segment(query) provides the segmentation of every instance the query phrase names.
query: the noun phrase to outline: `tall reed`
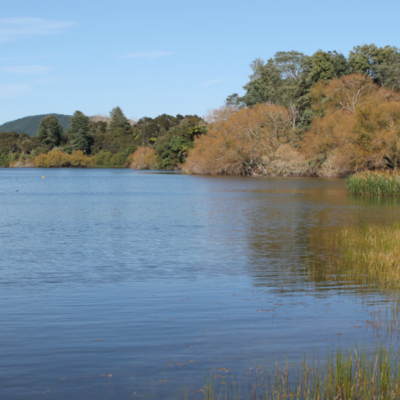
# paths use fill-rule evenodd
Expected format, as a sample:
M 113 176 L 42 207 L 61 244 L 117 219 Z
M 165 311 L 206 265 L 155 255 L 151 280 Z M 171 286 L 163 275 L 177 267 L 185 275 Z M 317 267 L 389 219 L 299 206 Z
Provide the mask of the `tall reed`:
M 339 254 L 337 260 L 333 261 L 328 269 L 333 269 L 332 272 L 341 279 L 345 278 L 362 283 L 368 283 L 377 284 L 385 288 L 398 288 L 400 284 L 400 225 L 396 223 L 388 227 L 383 226 L 365 225 L 361 227 L 343 228 L 337 234 L 333 245 L 336 246 Z
M 348 192 L 353 194 L 366 195 L 389 196 L 400 196 L 400 173 L 396 172 L 379 172 L 365 171 L 367 172 L 358 173 L 347 178 L 346 179 L 346 187 Z
M 391 348 L 387 349 L 378 345 L 371 354 L 364 349 L 355 348 L 346 350 L 329 351 L 326 363 L 319 365 L 313 358 L 309 364 L 305 358 L 299 367 L 290 365 L 287 361 L 281 366 L 276 364 L 271 373 L 260 366 L 250 370 L 241 386 L 232 376 L 221 376 L 219 371 L 212 372 L 209 379 L 204 379 L 204 386 L 201 391 L 204 400 L 240 400 L 245 399 L 258 400 L 281 400 L 285 399 L 298 400 L 392 400 L 400 398 L 400 388 L 399 363 L 397 355 Z M 185 392 L 185 399 L 192 398 Z

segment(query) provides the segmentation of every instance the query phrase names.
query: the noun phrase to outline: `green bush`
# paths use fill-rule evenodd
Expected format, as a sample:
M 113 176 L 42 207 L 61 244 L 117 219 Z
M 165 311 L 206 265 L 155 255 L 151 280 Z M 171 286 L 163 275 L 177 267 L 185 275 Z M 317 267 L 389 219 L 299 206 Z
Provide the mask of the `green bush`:
M 10 162 L 9 158 L 7 154 L 0 154 L 0 167 L 8 167 Z
M 127 161 L 127 156 L 125 153 L 121 153 L 113 154 L 111 152 L 100 150 L 94 157 L 93 155 L 94 162 L 94 166 L 97 167 L 122 167 Z

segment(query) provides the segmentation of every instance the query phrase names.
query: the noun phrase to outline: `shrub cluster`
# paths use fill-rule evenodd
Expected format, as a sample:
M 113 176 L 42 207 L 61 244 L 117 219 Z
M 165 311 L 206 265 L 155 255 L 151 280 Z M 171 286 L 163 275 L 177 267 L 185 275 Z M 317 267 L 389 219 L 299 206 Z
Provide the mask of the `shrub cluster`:
M 49 152 L 46 154 L 41 154 L 35 159 L 34 163 L 35 167 L 42 168 L 65 167 L 73 167 L 78 168 L 87 167 L 92 167 L 92 159 L 79 150 L 75 151 L 70 154 L 68 154 L 59 150 L 54 150 Z
M 229 107 L 224 107 L 211 113 L 208 118 L 208 133 L 195 141 L 194 149 L 190 151 L 188 159 L 183 167 L 184 171 L 197 174 L 232 174 L 241 175 L 274 174 L 278 173 L 288 175 L 302 175 L 307 167 L 303 156 L 293 146 L 294 140 L 290 114 L 285 107 L 265 104 L 256 104 L 253 108 L 240 109 Z
M 155 150 L 148 147 L 139 147 L 135 152 L 132 157 L 132 161 L 129 167 L 133 169 L 142 170 L 155 169 L 157 165 L 157 156 Z

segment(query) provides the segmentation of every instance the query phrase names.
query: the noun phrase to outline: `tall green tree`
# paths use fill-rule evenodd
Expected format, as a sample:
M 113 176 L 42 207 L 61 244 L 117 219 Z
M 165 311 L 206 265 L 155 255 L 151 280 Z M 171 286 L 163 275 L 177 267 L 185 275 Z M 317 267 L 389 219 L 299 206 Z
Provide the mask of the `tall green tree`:
M 111 120 L 109 124 L 109 129 L 111 130 L 122 129 L 127 130 L 130 128 L 130 124 L 128 120 L 124 114 L 121 108 L 117 106 L 117 107 L 113 108 L 111 112 L 110 113 Z
M 296 104 L 299 110 L 297 124 L 296 125 L 299 137 L 310 127 L 313 116 L 313 112 L 311 108 L 311 98 L 310 96 L 312 88 L 319 82 L 327 82 L 332 79 L 338 78 L 351 72 L 350 70 L 348 62 L 344 55 L 335 51 L 331 51 L 327 52 L 319 50 L 310 57 L 307 58 L 304 67 L 303 74 L 297 86 L 295 95 L 296 99 Z
M 155 118 L 151 118 L 147 117 L 142 118 L 137 122 L 133 128 L 133 132 L 135 137 L 137 141 L 140 146 L 152 146 L 156 142 L 158 138 L 164 135 L 172 128 L 178 125 L 182 121 L 184 117 L 180 115 L 175 116 L 177 117 L 165 114 L 163 114 Z
M 44 118 L 40 121 L 38 134 L 37 137 L 43 145 L 44 145 L 49 149 L 60 145 L 61 138 L 62 132 L 63 134 L 63 129 L 58 120 L 56 116 L 50 115 Z
M 251 107 L 258 103 L 268 103 L 285 106 L 292 110 L 295 116 L 299 111 L 297 101 L 298 95 L 298 87 L 304 75 L 309 63 L 309 57 L 297 51 L 291 51 L 287 52 L 277 52 L 273 58 L 269 59 L 265 64 L 263 60 L 256 58 L 250 65 L 253 72 L 249 77 L 250 81 L 243 87 L 246 91 L 245 96 L 239 97 L 236 93 L 227 98 L 227 105 L 244 106 Z
M 193 143 L 184 139 L 184 138 L 179 136 L 175 136 L 165 135 L 158 140 L 156 144 L 155 148 L 157 155 L 157 161 L 160 169 L 171 169 L 175 168 L 178 164 L 184 162 L 188 152 L 189 148 L 193 147 Z
M 400 52 L 398 48 L 390 46 L 378 47 L 374 44 L 355 46 L 349 56 L 349 62 L 352 73 L 363 73 L 372 77 L 376 84 L 393 89 L 400 90 Z
M 69 130 L 70 144 L 72 150 L 81 150 L 86 154 L 90 153 L 90 146 L 92 141 L 92 137 L 89 130 L 90 126 L 90 119 L 84 114 L 80 111 L 76 111 L 70 119 L 70 126 Z
M 283 106 L 289 109 L 292 119 L 292 126 L 297 130 L 299 137 L 310 126 L 312 115 L 310 93 L 313 86 L 317 83 L 339 77 L 349 72 L 349 68 L 346 58 L 341 54 L 335 51 L 331 52 L 318 51 L 311 57 L 296 51 L 278 52 L 265 63 L 259 57 L 250 64 L 253 73 L 249 76 L 250 80 L 244 87 L 246 93 L 241 97 L 235 93 L 227 98 L 226 104 L 241 107 L 251 107 L 259 103 L 268 103 Z
M 310 57 L 310 63 L 306 75 L 306 79 L 308 84 L 310 88 L 317 83 L 324 81 L 328 81 L 332 79 L 338 78 L 349 73 L 349 67 L 346 58 L 341 54 L 335 51 L 331 52 L 327 52 L 319 50 L 314 55 Z

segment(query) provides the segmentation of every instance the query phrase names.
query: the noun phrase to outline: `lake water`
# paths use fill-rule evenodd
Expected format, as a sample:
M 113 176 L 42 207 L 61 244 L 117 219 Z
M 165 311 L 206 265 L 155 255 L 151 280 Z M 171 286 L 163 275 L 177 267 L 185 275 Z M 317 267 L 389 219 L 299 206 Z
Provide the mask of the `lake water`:
M 177 174 L 136 172 L 131 170 L 19 169 L 1 169 L 0 174 L 0 399 L 145 399 L 183 398 L 182 387 L 186 385 L 189 395 L 202 387 L 203 375 L 215 367 L 225 368 L 239 377 L 251 365 L 270 364 L 288 357 L 296 362 L 306 352 L 320 351 L 325 356 L 327 348 L 339 342 L 369 342 L 375 334 L 366 322 L 378 305 L 386 302 L 372 288 L 362 293 L 357 286 L 302 278 L 305 262 L 310 255 L 325 260 L 327 234 L 341 226 L 360 225 L 364 223 L 391 224 L 400 218 L 400 203 L 394 199 L 363 198 L 346 195 L 343 179 L 197 177 Z

